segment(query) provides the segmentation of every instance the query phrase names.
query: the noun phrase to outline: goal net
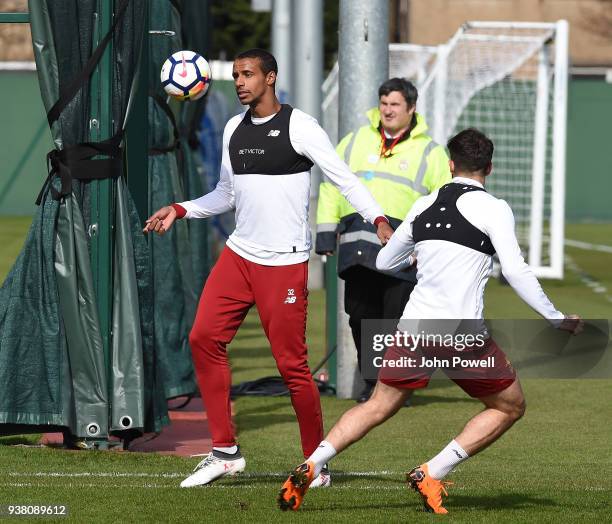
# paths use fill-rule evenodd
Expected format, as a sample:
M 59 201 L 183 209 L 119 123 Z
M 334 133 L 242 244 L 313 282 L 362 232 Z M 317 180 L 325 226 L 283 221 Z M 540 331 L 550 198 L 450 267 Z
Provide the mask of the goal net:
M 390 46 L 390 76 L 400 76 L 413 80 L 419 91 L 417 110 L 425 116 L 432 136 L 438 143 L 445 144 L 451 136 L 462 129 L 473 127 L 480 129 L 494 141 L 495 146 L 493 175 L 487 182 L 487 191 L 508 201 L 515 214 L 517 235 L 530 265 L 539 277 L 562 278 L 563 274 L 566 121 L 568 58 L 568 27 L 565 21 L 550 23 L 468 22 L 445 44 L 434 48 L 400 44 Z M 337 136 L 337 86 L 334 103 L 333 89 L 338 73 L 336 68 L 325 83 L 324 125 Z

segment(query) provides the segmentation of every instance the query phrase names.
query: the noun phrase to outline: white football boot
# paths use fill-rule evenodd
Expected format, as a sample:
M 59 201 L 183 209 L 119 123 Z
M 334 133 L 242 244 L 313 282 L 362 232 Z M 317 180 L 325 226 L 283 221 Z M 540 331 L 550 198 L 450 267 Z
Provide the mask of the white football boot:
M 309 488 L 326 488 L 331 487 L 331 475 L 326 464 L 321 470 L 318 476 L 313 480 L 309 486 Z
M 211 451 L 195 468 L 191 475 L 181 482 L 180 487 L 186 488 L 208 484 L 220 478 L 227 476 L 233 476 L 245 470 L 246 461 L 243 457 L 232 460 L 225 460 L 214 456 Z

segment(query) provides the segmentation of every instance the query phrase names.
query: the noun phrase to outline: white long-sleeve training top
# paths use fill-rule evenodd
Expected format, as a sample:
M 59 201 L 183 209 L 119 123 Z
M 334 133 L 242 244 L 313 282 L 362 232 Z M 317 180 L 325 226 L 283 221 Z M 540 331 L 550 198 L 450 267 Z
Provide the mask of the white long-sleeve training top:
M 319 166 L 324 173 L 340 190 L 354 208 L 370 222 L 385 214 L 367 189 L 338 156 L 327 135 L 314 118 L 299 110 L 283 106 L 280 112 L 265 118 L 253 118 L 245 112 L 230 119 L 224 130 L 220 180 L 214 190 L 197 199 L 180 203 L 186 210 L 186 218 L 205 218 L 236 209 L 236 226 L 227 243 L 230 248 L 248 260 L 267 265 L 287 265 L 302 262 L 308 259 L 311 246 L 311 236 L 308 218 L 310 191 L 310 167 L 298 172 L 266 174 L 249 172 L 249 166 L 271 165 L 274 159 L 291 147 L 294 162 L 296 153 Z M 287 127 L 283 122 L 287 117 L 290 146 L 286 145 L 278 149 Z M 265 126 L 266 132 L 258 134 L 251 145 L 250 137 L 256 135 L 258 126 Z M 242 169 L 236 174 L 234 168 L 237 164 Z M 298 170 L 305 166 L 302 162 L 297 162 Z
M 433 204 L 438 196 L 439 190 L 417 200 L 386 246 L 379 253 L 376 264 L 378 269 L 398 271 L 412 264 L 412 254 L 417 260 L 417 283 L 404 310 L 402 318 L 409 319 L 483 319 L 484 290 L 492 269 L 492 256 L 456 243 L 444 240 L 426 240 L 415 243 L 412 232 L 414 219 Z M 557 328 L 564 317 L 549 300 L 531 269 L 523 259 L 515 233 L 513 212 L 505 200 L 499 199 L 484 191 L 468 191 L 457 200 L 457 209 L 470 223 L 489 237 L 498 256 L 504 277 L 521 298 L 543 317 L 547 319 Z M 469 178 L 455 177 L 452 182 L 483 188 L 481 184 Z

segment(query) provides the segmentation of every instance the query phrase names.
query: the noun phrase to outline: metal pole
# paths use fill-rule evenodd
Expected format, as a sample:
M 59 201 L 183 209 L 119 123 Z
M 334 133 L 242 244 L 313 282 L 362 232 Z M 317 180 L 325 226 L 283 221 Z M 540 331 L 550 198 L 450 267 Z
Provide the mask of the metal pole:
M 323 0 L 300 0 L 293 2 L 293 18 L 292 23 L 295 45 L 293 55 L 293 91 L 292 95 L 293 105 L 320 121 L 321 113 L 322 93 L 321 88 L 323 81 Z M 314 256 L 310 258 L 309 269 L 309 289 L 322 289 L 324 277 L 321 257 Z M 309 216 L 311 226 L 315 225 L 317 199 L 321 176 L 320 170 L 315 166 L 311 172 L 310 209 Z
M 291 44 L 291 0 L 274 0 L 272 14 L 272 52 L 276 59 L 278 64 L 279 71 L 277 79 L 277 94 L 281 102 L 289 102 L 293 93 L 292 85 Z
M 294 84 L 294 103 L 296 107 L 306 112 L 317 119 L 320 119 L 321 104 L 322 98 L 321 87 L 323 80 L 323 0 L 300 0 L 294 4 L 295 13 L 294 36 L 295 34 L 294 63 L 296 70 L 296 76 Z
M 388 79 L 389 7 L 387 0 L 372 1 L 368 0 L 340 0 L 339 41 L 339 138 L 366 123 L 365 112 L 378 104 L 377 90 L 381 83 Z
M 388 79 L 389 11 L 389 2 L 385 0 L 340 0 L 339 45 L 339 138 L 367 123 L 365 112 L 378 104 L 377 90 L 380 84 Z M 356 394 L 361 382 L 358 373 L 356 352 L 344 308 L 344 281 L 340 280 L 338 284 L 337 332 L 338 354 L 337 385 L 337 395 L 341 398 L 351 398 Z
M 297 57 L 297 42 L 295 32 L 295 28 L 300 22 L 298 19 L 298 9 L 297 4 L 299 1 L 293 0 L 289 0 L 290 8 L 290 26 L 292 30 L 292 35 L 290 46 L 290 72 L 289 79 L 291 90 L 289 99 L 291 104 L 295 104 L 297 86 L 298 86 L 299 67 L 296 63 Z
M 327 362 L 328 378 L 328 383 L 332 388 L 337 388 L 337 379 L 338 375 L 337 370 L 338 357 L 337 350 L 337 306 L 338 286 L 339 280 L 337 274 L 337 256 L 327 256 L 324 265 L 325 290 L 326 296 L 325 311 L 326 319 L 325 326 L 326 354 L 332 353 Z

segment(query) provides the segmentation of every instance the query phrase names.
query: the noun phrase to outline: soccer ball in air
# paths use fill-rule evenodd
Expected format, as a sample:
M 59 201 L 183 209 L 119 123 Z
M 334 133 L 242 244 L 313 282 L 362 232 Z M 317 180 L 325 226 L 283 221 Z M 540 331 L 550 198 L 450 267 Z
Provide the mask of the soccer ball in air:
M 211 71 L 208 62 L 200 55 L 192 51 L 187 50 L 183 50 L 174 53 L 166 60 L 162 67 L 160 76 L 162 85 L 166 93 L 177 100 L 196 100 L 205 95 L 210 85 L 211 79 Z

